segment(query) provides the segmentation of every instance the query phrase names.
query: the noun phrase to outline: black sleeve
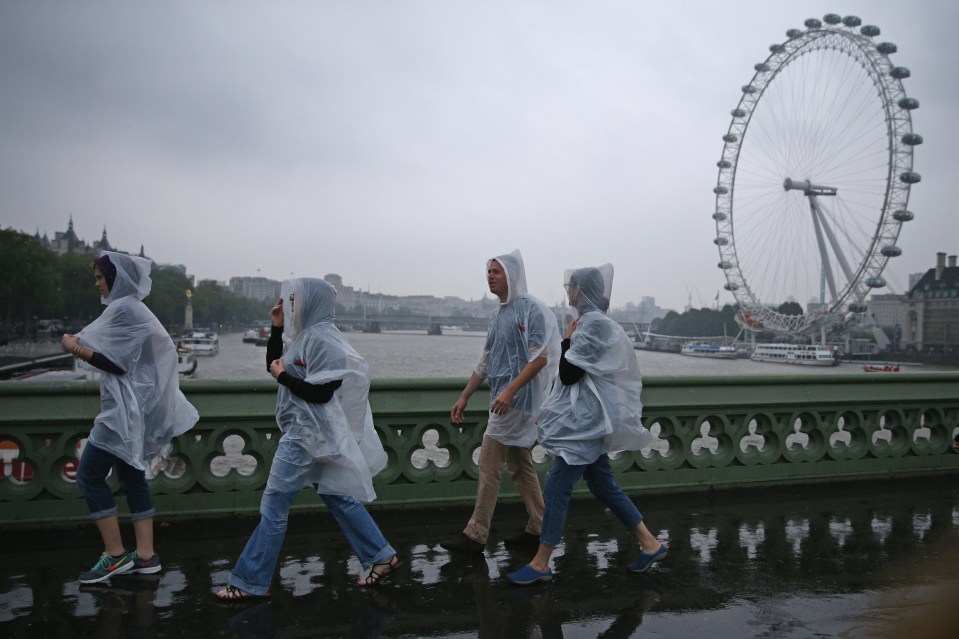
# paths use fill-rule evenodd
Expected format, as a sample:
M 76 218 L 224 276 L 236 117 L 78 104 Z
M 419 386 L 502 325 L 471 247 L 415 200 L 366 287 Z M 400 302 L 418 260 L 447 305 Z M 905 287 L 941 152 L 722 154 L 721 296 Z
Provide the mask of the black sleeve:
M 582 378 L 585 373 L 583 369 L 569 362 L 566 358 L 566 353 L 570 347 L 571 340 L 567 338 L 563 340 L 561 344 L 562 348 L 562 353 L 559 364 L 559 377 L 562 384 L 568 386 L 577 382 Z
M 268 373 L 270 368 L 271 363 L 277 359 L 281 358 L 283 353 L 283 344 L 282 339 L 283 331 L 283 327 L 271 326 L 271 332 L 267 343 L 266 360 L 266 366 Z
M 335 390 L 339 388 L 342 384 L 342 380 L 336 380 L 329 382 L 315 385 L 290 375 L 285 371 L 278 376 L 277 381 L 290 389 L 293 394 L 306 401 L 312 403 L 328 403 L 332 398 Z
M 124 375 L 125 371 L 99 352 L 93 352 L 88 363 L 101 370 L 116 375 Z

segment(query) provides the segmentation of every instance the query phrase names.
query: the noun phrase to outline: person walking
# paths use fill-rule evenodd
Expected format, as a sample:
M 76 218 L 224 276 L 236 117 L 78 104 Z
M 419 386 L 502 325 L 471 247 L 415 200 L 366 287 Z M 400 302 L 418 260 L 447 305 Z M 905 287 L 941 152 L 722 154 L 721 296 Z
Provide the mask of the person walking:
M 573 486 L 581 478 L 585 479 L 589 490 L 633 533 L 640 547 L 639 558 L 626 566 L 630 572 L 645 572 L 655 563 L 666 557 L 667 549 L 648 529 L 640 512 L 615 481 L 608 456 L 610 451 L 639 450 L 650 444 L 652 436 L 641 423 L 641 376 L 632 344 L 622 327 L 607 316 L 613 277 L 612 264 L 566 271 L 565 284 L 570 306 L 577 310 L 578 318 L 571 322 L 564 336 L 559 371 L 559 381 L 542 407 L 539 422 L 539 443 L 554 460 L 547 477 L 544 517 L 538 550 L 528 565 L 507 575 L 507 581 L 517 585 L 528 585 L 551 579 L 550 558 L 563 536 Z
M 555 316 L 545 304 L 527 292 L 525 268 L 520 250 L 488 260 L 486 270 L 489 289 L 501 302 L 490 319 L 486 342 L 479 361 L 462 393 L 451 409 L 451 423 L 462 424 L 469 399 L 485 379 L 489 380 L 491 404 L 478 462 L 479 474 L 474 510 L 466 527 L 462 532 L 442 541 L 440 545 L 449 551 L 475 554 L 482 553 L 488 540 L 491 522 L 499 494 L 503 467 L 507 468 L 527 510 L 528 520 L 525 529 L 507 538 L 507 543 L 522 542 L 534 543 L 538 540 L 544 508 L 542 494 L 531 451 L 536 439 L 535 419 L 555 374 L 559 357 L 559 332 Z
M 367 363 L 350 345 L 333 323 L 336 289 L 323 279 L 302 278 L 283 282 L 281 299 L 270 309 L 271 333 L 267 346 L 267 368 L 278 384 L 276 419 L 281 435 L 260 505 L 260 520 L 229 576 L 228 585 L 213 594 L 225 602 L 267 597 L 285 534 L 290 506 L 302 489 L 313 484 L 368 575 L 359 581 L 360 586 L 378 585 L 402 564 L 363 504 L 376 498 L 371 478 L 387 466 L 387 456 L 374 428 L 368 397 L 370 378 Z M 284 332 L 290 341 L 283 347 Z
M 162 568 L 154 547 L 153 522 L 155 511 L 146 476 L 146 469 L 157 470 L 171 453 L 171 439 L 191 429 L 198 420 L 198 414 L 179 389 L 176 347 L 164 327 L 142 301 L 152 291 L 151 262 L 144 258 L 104 251 L 94 262 L 93 270 L 96 286 L 106 307 L 100 316 L 76 335 L 63 334 L 60 348 L 100 370 L 100 394 L 101 408 L 81 453 L 76 482 L 79 491 L 86 501 L 104 544 L 104 551 L 90 570 L 82 573 L 78 579 L 81 584 L 99 583 L 122 573 L 158 573 Z M 135 536 L 135 550 L 127 553 L 120 532 L 117 506 L 112 490 L 105 479 L 113 471 L 126 497 Z

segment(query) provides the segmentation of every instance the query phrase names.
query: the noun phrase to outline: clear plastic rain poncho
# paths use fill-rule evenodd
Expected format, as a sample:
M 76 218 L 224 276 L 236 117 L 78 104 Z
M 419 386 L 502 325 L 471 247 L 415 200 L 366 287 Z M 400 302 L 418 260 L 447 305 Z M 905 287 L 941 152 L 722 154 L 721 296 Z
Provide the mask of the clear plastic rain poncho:
M 287 373 L 315 385 L 342 380 L 342 384 L 327 403 L 310 403 L 296 396 L 285 386 L 279 385 L 275 418 L 283 436 L 275 457 L 287 463 L 275 465 L 269 479 L 269 487 L 282 492 L 293 492 L 316 483 L 318 494 L 351 496 L 364 502 L 376 499 L 371 478 L 387 466 L 387 456 L 374 427 L 368 396 L 370 381 L 367 362 L 350 345 L 333 323 L 335 288 L 323 279 L 302 278 L 284 282 L 281 288 L 284 310 L 284 336 L 289 339 L 284 348 L 283 360 Z
M 175 345 L 166 330 L 142 301 L 150 292 L 152 285 L 150 276 L 151 262 L 144 258 L 104 251 L 100 256 L 107 256 L 116 269 L 116 276 L 108 296 L 100 300 L 107 306 L 102 314 L 78 334 L 81 345 L 100 353 L 126 372 L 122 376 L 104 372 L 100 376 L 101 411 L 95 419 L 88 441 L 97 447 L 111 453 L 135 468 L 146 470 L 147 466 L 153 466 L 169 454 L 169 445 L 173 438 L 189 430 L 198 420 L 198 414 L 179 389 L 178 363 Z
M 592 463 L 603 453 L 626 450 L 639 450 L 651 444 L 652 436 L 642 424 L 641 378 L 632 343 L 622 327 L 606 315 L 612 287 L 613 269 L 611 263 L 595 268 L 584 268 L 565 272 L 565 287 L 576 290 L 571 295 L 571 303 L 576 304 L 579 317 L 566 354 L 567 361 L 583 369 L 585 373 L 579 381 L 568 386 L 557 381 L 542 409 L 539 424 L 539 442 L 550 455 L 560 457 L 570 465 L 584 465 Z
M 508 286 L 507 302 L 500 304 L 491 317 L 485 347 L 475 371 L 478 377 L 489 379 L 491 402 L 514 379 L 529 362 L 539 357 L 547 357 L 547 364 L 528 384 L 515 394 L 509 411 L 505 414 L 490 413 L 486 434 L 504 445 L 530 447 L 536 442 L 536 418 L 558 368 L 560 352 L 560 336 L 555 315 L 544 303 L 527 292 L 526 278 L 523 260 L 518 249 L 509 254 L 497 256 L 487 262 L 487 267 L 494 259 L 502 266 L 507 276 Z

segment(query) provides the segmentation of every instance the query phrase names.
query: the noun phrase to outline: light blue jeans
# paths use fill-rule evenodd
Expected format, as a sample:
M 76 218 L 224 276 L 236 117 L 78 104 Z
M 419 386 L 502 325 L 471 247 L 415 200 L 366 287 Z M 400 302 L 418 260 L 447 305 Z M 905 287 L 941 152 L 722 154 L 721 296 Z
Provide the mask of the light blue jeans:
M 545 503 L 545 510 L 540 537 L 541 544 L 556 547 L 562 539 L 568 512 L 569 503 L 573 487 L 581 477 L 585 479 L 589 490 L 620 520 L 627 529 L 632 530 L 643 521 L 642 515 L 630 499 L 622 490 L 615 481 L 608 456 L 604 454 L 592 463 L 587 465 L 569 465 L 560 457 L 555 457 L 547 477 L 544 497 Z
M 257 595 L 264 595 L 268 593 L 286 531 L 289 508 L 299 491 L 289 492 L 273 492 L 268 485 L 262 497 L 260 508 L 261 518 L 231 573 L 228 583 L 247 592 Z M 396 554 L 362 503 L 354 498 L 346 496 L 320 495 L 343 532 L 348 542 L 365 570 L 369 570 L 373 564 L 387 562 Z

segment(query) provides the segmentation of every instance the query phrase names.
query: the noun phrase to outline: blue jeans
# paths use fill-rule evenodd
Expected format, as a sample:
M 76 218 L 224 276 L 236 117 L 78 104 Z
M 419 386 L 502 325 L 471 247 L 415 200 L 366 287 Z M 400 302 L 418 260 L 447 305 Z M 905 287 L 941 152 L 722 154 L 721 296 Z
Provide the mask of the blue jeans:
M 588 489 L 620 520 L 627 529 L 633 529 L 643 521 L 641 514 L 631 500 L 622 490 L 615 481 L 608 456 L 604 454 L 592 463 L 587 465 L 569 465 L 560 457 L 555 457 L 546 481 L 545 496 L 545 511 L 540 538 L 542 544 L 554 547 L 562 540 L 573 486 L 581 477 L 586 480 Z
M 268 593 L 286 531 L 289 509 L 298 492 L 278 492 L 271 490 L 268 484 L 262 498 L 260 508 L 261 518 L 232 571 L 228 583 L 247 592 L 257 595 L 264 595 Z M 375 563 L 388 562 L 396 553 L 386 540 L 362 503 L 354 498 L 346 496 L 320 495 L 346 537 L 348 542 L 366 571 Z
M 79 491 L 86 501 L 92 517 L 95 520 L 117 515 L 118 509 L 112 490 L 105 480 L 112 468 L 116 473 L 117 479 L 125 495 L 132 520 L 151 518 L 155 513 L 149 487 L 143 470 L 136 469 L 117 457 L 87 442 L 82 452 L 77 473 L 76 483 Z

